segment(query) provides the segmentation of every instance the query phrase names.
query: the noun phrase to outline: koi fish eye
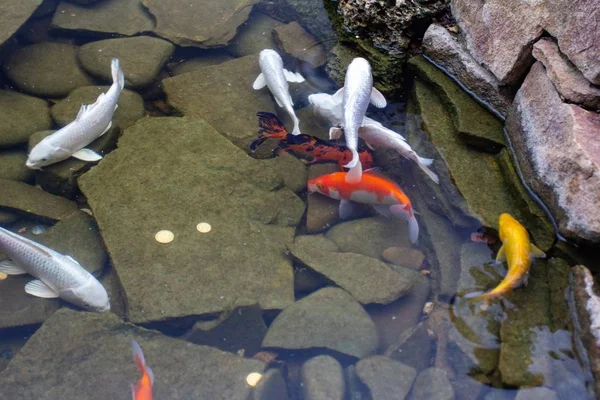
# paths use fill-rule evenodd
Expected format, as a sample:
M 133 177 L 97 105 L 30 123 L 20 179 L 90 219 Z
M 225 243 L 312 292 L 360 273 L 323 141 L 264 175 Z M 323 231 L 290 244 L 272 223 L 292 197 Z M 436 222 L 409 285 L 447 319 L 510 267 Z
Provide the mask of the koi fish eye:
M 316 186 L 317 190 L 321 192 L 323 191 L 324 187 L 321 183 L 317 183 Z

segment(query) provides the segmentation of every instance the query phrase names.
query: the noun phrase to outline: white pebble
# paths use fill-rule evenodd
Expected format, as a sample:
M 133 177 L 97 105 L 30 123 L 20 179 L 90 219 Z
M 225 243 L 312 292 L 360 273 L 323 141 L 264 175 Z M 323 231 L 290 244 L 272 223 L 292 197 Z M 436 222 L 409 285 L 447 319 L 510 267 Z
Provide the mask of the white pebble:
M 174 240 L 174 236 L 173 232 L 166 230 L 161 230 L 155 234 L 155 240 L 160 243 L 165 244 L 172 242 Z
M 201 233 L 206 233 L 210 232 L 212 228 L 210 224 L 205 222 L 201 222 L 203 223 L 200 223 L 196 226 L 197 230 Z
M 250 373 L 246 378 L 246 381 L 249 386 L 251 387 L 255 387 L 262 377 L 262 374 L 256 372 L 252 372 L 254 373 Z

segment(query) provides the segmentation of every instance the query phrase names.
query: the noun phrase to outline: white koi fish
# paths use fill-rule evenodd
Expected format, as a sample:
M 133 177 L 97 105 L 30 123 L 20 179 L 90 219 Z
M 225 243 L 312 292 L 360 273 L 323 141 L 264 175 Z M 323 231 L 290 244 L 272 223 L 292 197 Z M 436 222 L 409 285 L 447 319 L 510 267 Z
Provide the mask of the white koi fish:
M 271 49 L 265 49 L 260 52 L 259 59 L 259 64 L 261 72 L 253 83 L 253 89 L 258 90 L 267 86 L 273 95 L 278 106 L 284 108 L 294 122 L 293 135 L 298 135 L 301 133 L 299 127 L 299 121 L 295 114 L 293 107 L 293 102 L 289 90 L 288 82 L 294 82 L 299 83 L 304 82 L 304 78 L 300 74 L 291 72 L 283 68 L 283 62 L 279 54 L 275 51 Z
M 358 132 L 360 137 L 364 139 L 369 147 L 373 149 L 377 147 L 390 148 L 397 151 L 400 155 L 415 162 L 433 181 L 439 184 L 439 177 L 429 167 L 434 160 L 421 157 L 412 149 L 403 136 L 392 130 L 387 128 L 380 123 L 366 116 L 363 121 L 363 125 Z M 313 106 L 314 113 L 326 119 L 334 126 L 330 130 L 330 139 L 337 139 L 341 136 L 342 132 L 341 128 L 335 127 L 342 124 L 342 113 L 341 104 L 334 101 L 334 96 L 323 93 L 309 95 L 308 100 Z
M 12 261 L 0 261 L 0 271 L 8 275 L 19 275 L 29 273 L 36 278 L 25 285 L 25 291 L 34 296 L 44 298 L 60 298 L 90 311 L 106 312 L 110 309 L 109 299 L 106 291 L 100 282 L 71 257 L 63 255 L 47 247 L 0 227 L 0 250 L 7 254 Z
M 113 83 L 107 93 L 102 93 L 93 104 L 82 106 L 75 120 L 52 134 L 45 138 L 32 149 L 26 162 L 27 167 L 36 169 L 56 163 L 72 157 L 85 161 L 99 161 L 103 156 L 85 147 L 108 131 L 112 125 L 113 114 L 116 109 L 120 94 L 124 87 L 124 75 L 119 65 L 119 59 L 113 59 L 111 66 Z
M 346 145 L 352 152 L 353 158 L 345 167 L 351 169 L 346 176 L 348 183 L 356 183 L 361 180 L 362 172 L 362 168 L 357 150 L 358 142 L 359 129 L 364 123 L 365 114 L 370 102 L 378 108 L 384 108 L 387 104 L 385 97 L 373 86 L 373 81 L 370 64 L 365 58 L 355 58 L 348 67 L 346 73 L 344 87 L 334 94 L 334 100 L 338 101 L 341 96 L 342 100 L 342 126 L 346 141 Z

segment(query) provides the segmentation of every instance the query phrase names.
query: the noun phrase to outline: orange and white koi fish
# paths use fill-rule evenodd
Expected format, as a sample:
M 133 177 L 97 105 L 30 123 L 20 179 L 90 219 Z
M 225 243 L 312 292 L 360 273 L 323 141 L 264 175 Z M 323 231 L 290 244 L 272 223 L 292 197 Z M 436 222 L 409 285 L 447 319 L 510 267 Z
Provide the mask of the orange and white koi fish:
M 415 217 L 410 200 L 396 183 L 372 171 L 364 171 L 362 178 L 359 182 L 346 182 L 346 171 L 324 175 L 308 181 L 308 192 L 317 192 L 334 199 L 340 200 L 339 213 L 341 218 L 345 218 L 352 214 L 352 202 L 371 205 L 381 214 L 387 216 L 397 216 L 407 221 L 409 225 L 409 237 L 413 243 L 417 241 L 419 230 L 418 223 Z
M 133 400 L 152 400 L 152 386 L 154 379 L 153 371 L 146 365 L 143 353 L 138 343 L 134 340 L 131 341 L 132 345 L 134 360 L 139 369 L 142 374 L 142 376 L 136 386 L 131 383 L 132 397 Z
M 480 295 L 473 298 L 477 300 L 484 300 L 487 304 L 493 299 L 504 295 L 522 283 L 526 284 L 531 264 L 532 258 L 545 258 L 546 254 L 530 242 L 529 234 L 521 224 L 509 214 L 504 213 L 499 216 L 499 234 L 502 245 L 496 257 L 496 262 L 502 262 L 507 261 L 508 267 L 508 273 L 498 286 L 489 292 Z

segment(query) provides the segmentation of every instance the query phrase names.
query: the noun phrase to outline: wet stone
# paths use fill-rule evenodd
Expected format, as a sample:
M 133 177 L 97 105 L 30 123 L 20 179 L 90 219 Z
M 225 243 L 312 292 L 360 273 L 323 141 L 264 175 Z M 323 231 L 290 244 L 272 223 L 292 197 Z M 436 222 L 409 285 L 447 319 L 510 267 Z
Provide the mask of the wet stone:
M 267 371 L 258 382 L 253 390 L 252 396 L 252 400 L 267 400 L 276 399 L 287 400 L 288 398 L 286 383 L 280 370 L 272 368 Z
M 346 252 L 362 254 L 374 258 L 379 259 L 383 251 L 393 245 L 401 245 L 406 247 L 410 247 L 410 242 L 407 225 L 404 221 L 392 220 L 381 216 L 377 217 L 364 218 L 340 223 L 333 227 L 326 233 L 326 237 L 337 243 L 342 252 Z
M 74 90 L 64 99 L 58 102 L 52 107 L 51 112 L 52 117 L 59 126 L 64 126 L 73 121 L 76 117 L 80 109 L 82 104 L 93 104 L 101 93 L 105 93 L 109 90 L 110 86 L 85 86 Z M 119 97 L 117 110 L 113 113 L 112 126 L 120 128 L 122 130 L 131 125 L 144 116 L 144 102 L 140 94 L 124 88 Z
M 90 74 L 108 82 L 112 82 L 111 63 L 112 58 L 118 58 L 124 73 L 126 87 L 137 88 L 145 87 L 155 80 L 164 65 L 174 52 L 175 47 L 172 43 L 158 38 L 147 36 L 139 36 L 130 38 L 109 39 L 85 44 L 79 49 L 79 60 L 83 68 Z
M 461 245 L 460 252 L 460 276 L 457 291 L 462 294 L 463 290 L 473 290 L 476 288 L 481 288 L 481 282 L 478 283 L 473 275 L 472 270 L 474 268 L 478 269 L 483 267 L 486 264 L 493 263 L 492 252 L 488 245 L 484 243 L 467 242 Z
M 362 304 L 376 303 L 381 304 L 388 304 L 407 293 L 419 276 L 419 274 L 408 269 L 392 269 L 384 263 L 376 259 L 353 253 L 338 253 L 322 250 L 312 247 L 295 244 L 287 246 L 293 256 L 310 268 L 333 282 L 348 292 Z M 365 276 L 370 277 L 365 280 Z
M 261 361 L 247 359 L 205 346 L 198 346 L 123 322 L 112 313 L 96 314 L 65 309 L 57 313 L 43 325 L 13 359 L 0 377 L 0 397 L 5 399 L 34 398 L 86 399 L 94 400 L 129 397 L 128 384 L 139 380 L 139 372 L 131 356 L 131 340 L 135 339 L 142 348 L 147 362 L 153 370 L 157 380 L 153 388 L 154 397 L 178 400 L 194 398 L 221 398 L 245 400 L 251 395 L 251 389 L 244 380 L 250 372 L 263 372 L 265 366 Z M 95 379 L 101 370 L 105 380 Z
M 414 368 L 419 371 L 429 367 L 431 362 L 434 347 L 432 338 L 428 331 L 428 323 L 422 322 L 406 330 L 401 334 L 397 341 L 388 347 L 384 355 Z
M 423 263 L 425 259 L 425 255 L 419 250 L 415 249 L 396 246 L 392 246 L 384 250 L 381 256 L 383 260 L 392 264 L 397 265 L 416 270 L 419 270 Z
M 245 358 L 250 358 L 260 350 L 261 343 L 266 333 L 267 329 L 262 316 L 262 311 L 258 305 L 244 307 L 239 307 L 229 312 L 224 312 L 215 321 L 201 321 L 196 323 L 191 330 L 182 338 L 193 343 L 213 347 L 236 354 L 243 354 Z
M 252 90 L 252 84 L 260 72 L 257 56 L 247 56 L 214 66 L 207 67 L 188 73 L 164 80 L 163 85 L 169 104 L 186 116 L 197 118 L 202 118 L 212 125 L 218 132 L 232 140 L 246 151 L 248 143 L 256 138 L 257 130 L 257 110 L 275 112 L 275 106 L 269 95 L 267 90 Z
M 286 187 L 296 193 L 300 192 L 306 188 L 308 174 L 306 165 L 301 161 L 292 155 L 284 153 L 276 157 L 265 162 L 272 164 L 273 168 L 279 173 Z
M 63 0 L 56 11 L 52 22 L 52 26 L 65 30 L 96 32 L 101 33 L 110 34 L 114 33 L 122 35 L 129 36 L 139 33 L 152 31 L 154 27 L 153 19 L 147 12 L 139 0 L 101 0 L 92 7 L 83 5 L 74 4 Z
M 325 355 L 312 358 L 303 364 L 302 369 L 302 378 L 304 399 L 309 400 L 340 400 L 344 399 L 345 387 L 344 373 L 340 364 L 335 358 Z
M 538 387 L 536 388 L 522 389 L 518 391 L 515 400 L 558 400 L 559 398 L 555 392 L 547 388 L 543 387 Z
M 79 47 L 68 44 L 49 42 L 44 42 L 26 46 L 12 54 L 3 66 L 3 71 L 18 88 L 26 92 L 36 95 L 50 97 L 60 97 L 65 96 L 77 87 L 93 85 L 94 80 L 82 70 L 77 59 L 77 54 Z
M 273 35 L 279 49 L 283 52 L 299 60 L 307 62 L 316 67 L 321 67 L 327 62 L 327 54 L 321 44 L 296 21 L 287 24 L 277 27 L 273 31 Z
M 321 232 L 333 225 L 339 220 L 338 207 L 339 209 L 339 201 L 327 197 L 316 193 L 312 193 L 307 196 L 307 204 L 306 227 L 308 233 L 314 233 Z M 339 166 L 336 164 L 329 163 L 325 164 L 317 164 L 308 166 L 308 179 L 313 179 L 322 175 L 335 172 L 339 172 Z
M 447 374 L 443 369 L 437 368 L 429 368 L 420 372 L 415 381 L 409 399 L 412 400 L 454 400 L 455 397 L 453 389 Z
M 10 0 L 4 1 L 0 4 L 0 46 L 17 31 L 21 25 L 25 23 L 27 20 L 35 11 L 42 2 L 42 0 Z
M 361 381 L 368 387 L 373 399 L 388 400 L 402 400 L 406 398 L 416 377 L 417 373 L 415 369 L 399 362 L 383 356 L 373 356 L 360 360 L 356 365 L 356 371 Z
M 347 292 L 337 288 L 324 288 L 298 301 L 284 309 L 272 323 L 262 344 L 263 348 L 280 348 L 290 350 L 306 350 L 314 348 L 324 348 L 358 358 L 371 354 L 378 348 L 378 341 L 376 327 L 363 308 Z
M 18 216 L 14 213 L 10 212 L 8 212 L 5 210 L 0 210 L 0 226 L 5 226 L 17 220 Z
M 228 54 L 218 51 L 220 52 L 211 52 L 203 53 L 203 55 L 193 57 L 177 63 L 168 63 L 167 67 L 171 75 L 174 76 L 196 71 L 205 67 L 217 65 L 233 59 L 233 57 Z
M 0 207 L 33 215 L 52 220 L 62 220 L 68 217 L 77 211 L 77 205 L 73 202 L 61 197 L 47 193 L 42 190 L 24 183 L 2 179 L 0 179 L 0 192 L 2 195 L 0 198 Z
M 205 0 L 142 0 L 143 4 L 156 21 L 154 32 L 180 46 L 192 46 L 206 48 L 226 46 L 236 34 L 239 27 L 247 20 L 251 10 L 258 0 L 224 0 L 217 3 Z
M 293 279 L 291 262 L 285 254 L 285 244 L 292 242 L 295 228 L 304 212 L 304 203 L 294 194 L 283 186 L 277 172 L 260 161 L 250 158 L 202 120 L 185 118 L 149 118 L 128 128 L 120 139 L 118 149 L 107 155 L 101 163 L 79 178 L 80 187 L 87 198 L 99 225 L 114 267 L 117 271 L 128 300 L 128 317 L 137 323 L 168 320 L 193 315 L 212 315 L 241 306 L 259 303 L 263 310 L 282 309 L 293 302 Z M 154 234 L 164 228 L 173 232 L 176 240 L 166 245 L 156 244 Z M 210 222 L 212 229 L 207 235 L 196 230 L 197 220 Z M 174 275 L 167 271 L 179 271 Z
M 4 148 L 26 143 L 30 135 L 40 130 L 49 129 L 52 123 L 50 116 L 50 111 L 47 102 L 41 99 L 11 91 L 0 90 L 0 148 Z
M 294 244 L 295 246 L 316 248 L 317 249 L 330 252 L 337 252 L 340 250 L 338 245 L 330 239 L 326 238 L 322 233 L 318 235 L 299 235 L 294 238 Z
M 10 151 L 0 152 L 0 178 L 10 180 L 28 182 L 34 177 L 34 171 L 26 167 L 25 163 L 27 159 L 27 153 L 24 151 L 15 150 L 17 151 Z
M 253 12 L 248 19 L 239 29 L 237 34 L 230 43 L 227 50 L 237 57 L 241 57 L 249 55 L 256 55 L 264 49 L 275 49 L 275 43 L 272 34 L 274 28 L 283 23 L 269 16 L 259 12 Z

